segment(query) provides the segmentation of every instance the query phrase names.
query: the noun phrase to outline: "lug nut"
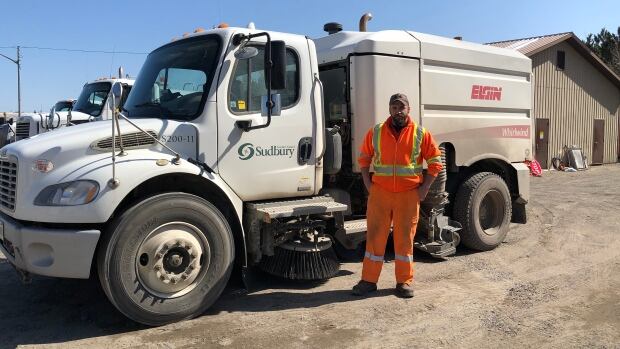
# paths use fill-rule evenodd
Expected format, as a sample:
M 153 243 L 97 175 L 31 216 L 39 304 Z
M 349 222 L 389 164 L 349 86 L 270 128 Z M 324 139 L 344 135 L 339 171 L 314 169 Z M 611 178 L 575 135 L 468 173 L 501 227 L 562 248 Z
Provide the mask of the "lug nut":
M 164 281 L 165 280 L 165 276 L 163 275 L 161 275 L 160 278 L 160 280 Z
M 182 274 L 181 277 L 184 281 L 185 280 L 188 278 L 188 275 L 186 274 Z
M 174 279 L 172 279 L 169 281 L 173 284 L 176 284 L 177 282 L 177 280 L 173 278 Z
M 191 246 L 190 245 L 186 245 L 185 248 L 186 250 L 190 250 L 191 248 Z
M 158 253 L 155 255 L 156 259 L 160 259 L 164 256 L 163 255 L 162 253 Z
M 158 271 L 161 270 L 161 266 L 159 265 L 155 265 L 154 268 L 154 270 Z

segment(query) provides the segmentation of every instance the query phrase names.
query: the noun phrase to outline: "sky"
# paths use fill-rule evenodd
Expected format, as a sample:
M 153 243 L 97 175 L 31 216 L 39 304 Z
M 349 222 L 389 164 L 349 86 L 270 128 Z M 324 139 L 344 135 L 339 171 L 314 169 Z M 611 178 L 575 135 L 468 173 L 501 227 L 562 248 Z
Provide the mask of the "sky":
M 620 24 L 620 0 L 577 1 L 573 0 L 524 0 L 520 1 L 486 0 L 452 0 L 434 1 L 406 0 L 331 0 L 295 1 L 287 0 L 237 1 L 213 0 L 143 1 L 139 0 L 71 1 L 0 0 L 0 53 L 15 59 L 15 46 L 22 46 L 112 52 L 116 53 L 89 53 L 25 48 L 21 50 L 22 61 L 21 80 L 22 112 L 48 111 L 55 102 L 62 99 L 77 98 L 84 84 L 97 78 L 115 75 L 120 65 L 128 75 L 135 77 L 149 52 L 186 32 L 190 32 L 199 27 L 209 29 L 222 22 L 235 26 L 245 27 L 250 22 L 254 22 L 257 29 L 271 30 L 306 35 L 312 38 L 324 36 L 323 25 L 328 22 L 340 22 L 346 30 L 357 30 L 359 18 L 366 12 L 374 14 L 367 30 L 404 29 L 449 37 L 462 36 L 464 40 L 482 43 L 571 31 L 584 40 L 588 33 L 598 33 L 603 27 L 615 32 Z M 0 111 L 17 111 L 17 65 L 0 56 Z

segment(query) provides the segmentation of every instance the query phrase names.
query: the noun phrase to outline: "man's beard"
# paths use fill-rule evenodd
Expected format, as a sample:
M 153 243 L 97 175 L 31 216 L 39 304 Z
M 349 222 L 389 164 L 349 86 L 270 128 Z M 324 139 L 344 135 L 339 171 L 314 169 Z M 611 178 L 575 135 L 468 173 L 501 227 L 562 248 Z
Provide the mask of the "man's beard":
M 403 114 L 395 114 L 397 115 L 392 115 L 392 122 L 393 126 L 399 129 L 400 129 L 406 126 L 407 124 L 407 115 L 400 116 Z

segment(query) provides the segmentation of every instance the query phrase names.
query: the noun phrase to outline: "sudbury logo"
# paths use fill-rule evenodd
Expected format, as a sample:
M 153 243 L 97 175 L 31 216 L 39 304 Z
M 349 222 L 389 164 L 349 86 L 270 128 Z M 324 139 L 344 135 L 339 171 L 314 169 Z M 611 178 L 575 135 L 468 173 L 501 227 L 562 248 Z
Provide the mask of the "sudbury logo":
M 471 99 L 488 100 L 495 100 L 500 101 L 502 97 L 502 87 L 489 86 L 477 85 L 473 85 L 471 92 Z
M 251 143 L 243 143 L 238 149 L 238 155 L 241 160 L 248 160 L 255 156 L 260 157 L 264 157 L 285 156 L 289 158 L 293 156 L 294 151 L 295 147 L 291 146 L 280 146 L 272 145 L 267 148 L 264 148 L 260 146 L 255 146 Z

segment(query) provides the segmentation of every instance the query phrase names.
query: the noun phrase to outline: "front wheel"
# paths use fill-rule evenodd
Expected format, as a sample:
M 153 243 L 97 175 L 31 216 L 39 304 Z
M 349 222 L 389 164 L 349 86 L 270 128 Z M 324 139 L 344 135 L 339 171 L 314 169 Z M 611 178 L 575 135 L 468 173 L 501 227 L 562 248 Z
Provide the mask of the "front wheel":
M 165 193 L 148 198 L 126 211 L 111 224 L 99 250 L 97 264 L 99 277 L 104 291 L 112 303 L 125 315 L 135 321 L 148 325 L 157 326 L 197 316 L 202 313 L 215 302 L 222 292 L 231 274 L 234 257 L 234 243 L 231 229 L 221 212 L 213 205 L 200 197 L 183 193 Z
M 454 207 L 454 215 L 457 221 L 461 223 L 463 228 L 460 232 L 461 242 L 466 246 L 474 250 L 485 251 L 493 249 L 503 242 L 508 232 L 511 218 L 511 198 L 509 190 L 504 180 L 496 174 L 489 172 L 482 172 L 473 175 L 463 182 L 456 195 Z

